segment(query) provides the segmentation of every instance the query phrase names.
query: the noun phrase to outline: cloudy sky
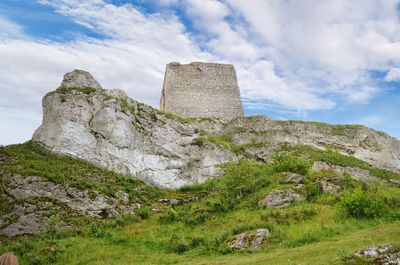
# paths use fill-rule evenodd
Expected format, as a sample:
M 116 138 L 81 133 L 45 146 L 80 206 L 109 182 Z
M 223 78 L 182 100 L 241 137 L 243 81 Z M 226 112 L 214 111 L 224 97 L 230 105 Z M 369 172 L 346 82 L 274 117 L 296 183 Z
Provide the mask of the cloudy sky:
M 187 63 L 195 61 L 224 62 L 234 64 L 237 70 L 246 115 L 263 114 L 275 119 L 296 119 L 320 121 L 332 123 L 353 123 L 366 125 L 400 138 L 400 0 L 174 0 L 0 0 L 0 145 L 27 141 L 42 120 L 41 97 L 58 86 L 64 73 L 76 68 L 87 70 L 106 88 L 122 88 L 133 98 L 157 107 L 159 99 L 165 65 L 172 61 Z

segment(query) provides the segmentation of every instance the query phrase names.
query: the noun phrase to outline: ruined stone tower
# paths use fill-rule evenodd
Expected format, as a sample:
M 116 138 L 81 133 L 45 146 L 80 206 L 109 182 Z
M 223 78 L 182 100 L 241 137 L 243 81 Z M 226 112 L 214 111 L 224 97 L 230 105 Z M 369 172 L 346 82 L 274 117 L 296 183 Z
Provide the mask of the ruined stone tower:
M 237 79 L 235 70 L 233 65 L 212 63 L 193 62 L 189 64 L 171 63 L 167 64 L 166 69 L 160 103 L 160 110 L 185 117 L 216 117 L 224 119 L 229 119 L 243 115 L 243 111 Z

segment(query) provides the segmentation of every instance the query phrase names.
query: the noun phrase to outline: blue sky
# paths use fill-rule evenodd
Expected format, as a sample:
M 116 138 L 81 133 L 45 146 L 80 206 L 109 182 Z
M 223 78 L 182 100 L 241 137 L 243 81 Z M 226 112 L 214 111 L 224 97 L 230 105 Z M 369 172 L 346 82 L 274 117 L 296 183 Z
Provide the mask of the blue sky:
M 64 73 L 76 68 L 90 71 L 104 87 L 124 89 L 133 98 L 158 108 L 165 64 L 172 61 L 186 63 L 194 61 L 205 61 L 231 63 L 236 67 L 246 115 L 266 115 L 275 119 L 295 119 L 319 121 L 337 124 L 363 124 L 400 138 L 400 0 L 335 0 L 329 1 L 307 0 L 298 1 L 230 0 L 88 0 L 84 1 L 68 0 L 1 0 L 0 5 L 0 92 L 0 145 L 27 141 L 41 122 L 41 98 L 46 93 L 58 87 Z

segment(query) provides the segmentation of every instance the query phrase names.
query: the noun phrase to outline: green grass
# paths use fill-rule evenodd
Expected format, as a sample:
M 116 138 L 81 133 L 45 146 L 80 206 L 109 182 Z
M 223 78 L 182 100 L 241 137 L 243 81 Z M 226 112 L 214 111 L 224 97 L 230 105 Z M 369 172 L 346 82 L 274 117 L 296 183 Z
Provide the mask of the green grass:
M 83 160 L 53 153 L 45 148 L 42 144 L 33 141 L 29 141 L 23 144 L 10 145 L 5 147 L 0 147 L 0 155 L 5 156 L 7 160 L 0 165 L 0 171 L 6 173 L 18 173 L 25 176 L 40 176 L 59 184 L 66 185 L 81 189 L 91 190 L 95 190 L 107 195 L 114 196 L 116 192 L 122 191 L 129 193 L 132 202 L 137 202 L 144 203 L 153 198 L 158 197 L 165 193 L 159 189 L 151 187 L 136 179 L 131 177 L 127 177 L 109 170 L 97 167 L 90 163 Z
M 289 152 L 295 156 L 307 157 L 306 158 L 311 161 L 320 161 L 325 162 L 329 164 L 337 165 L 345 167 L 356 167 L 367 170 L 373 175 L 380 178 L 387 179 L 400 179 L 400 174 L 383 169 L 374 167 L 367 163 L 356 158 L 352 156 L 344 155 L 333 149 L 321 150 L 310 146 L 302 145 L 297 145 L 281 144 L 281 150 Z
M 170 119 L 175 120 L 180 122 L 186 124 L 194 123 L 202 121 L 211 120 L 207 118 L 196 118 L 184 117 L 178 116 L 169 112 L 161 112 L 159 113 Z
M 104 95 L 104 101 L 110 100 L 112 99 L 116 100 L 119 105 L 121 108 L 122 112 L 123 112 L 128 115 L 131 113 L 134 114 L 136 109 L 135 109 L 134 105 L 129 102 L 129 98 L 125 96 L 118 96 Z
M 58 93 L 65 94 L 69 94 L 73 92 L 77 92 L 82 93 L 88 95 L 97 91 L 97 89 L 92 87 L 71 87 L 65 88 L 67 87 L 62 87 L 56 90 Z
M 295 155 L 301 150 L 289 149 L 275 156 L 272 164 L 259 163 L 252 160 L 243 160 L 236 164 L 226 164 L 222 166 L 225 170 L 224 175 L 201 184 L 183 187 L 178 190 L 162 190 L 149 187 L 143 183 L 94 166 L 81 160 L 53 154 L 34 141 L 0 148 L 0 155 L 7 157 L 0 167 L 1 172 L 17 172 L 24 175 L 38 175 L 55 182 L 80 188 L 98 190 L 111 195 L 118 190 L 127 191 L 135 201 L 145 202 L 145 207 L 135 215 L 120 216 L 114 219 L 97 220 L 68 213 L 58 218 L 67 218 L 72 227 L 65 229 L 57 228 L 54 221 L 45 233 L 35 236 L 25 236 L 12 239 L 0 239 L 0 253 L 13 250 L 20 258 L 21 264 L 203 264 L 344 264 L 344 259 L 357 249 L 373 244 L 388 243 L 400 243 L 400 188 L 384 187 L 377 184 L 367 184 L 345 177 L 340 184 L 344 192 L 338 196 L 316 192 L 312 189 L 313 181 L 331 176 L 329 172 L 319 173 L 310 171 L 311 159 L 327 157 L 331 161 L 343 163 L 342 158 L 332 154 L 306 152 L 308 158 Z M 282 173 L 288 171 L 302 173 L 311 186 L 301 191 L 308 195 L 308 200 L 280 209 L 265 209 L 257 206 L 257 202 L 272 190 L 292 188 L 292 184 L 284 183 Z M 237 233 L 254 231 L 259 228 L 268 228 L 271 232 L 262 249 L 254 252 L 246 251 L 233 252 L 229 247 L 229 243 Z M 198 195 L 204 194 L 200 200 L 176 206 L 166 206 L 158 203 L 159 197 L 176 198 Z M 222 136 L 215 141 L 229 142 L 229 137 Z M 386 210 L 376 214 L 377 208 Z
M 284 126 L 284 130 L 285 130 L 289 129 L 289 133 L 291 131 L 288 127 L 294 124 L 301 124 L 313 126 L 324 129 L 328 130 L 334 135 L 353 135 L 355 131 L 362 129 L 367 127 L 360 125 L 335 125 L 319 122 L 295 120 L 281 121 L 277 120 L 273 122 L 276 122 Z

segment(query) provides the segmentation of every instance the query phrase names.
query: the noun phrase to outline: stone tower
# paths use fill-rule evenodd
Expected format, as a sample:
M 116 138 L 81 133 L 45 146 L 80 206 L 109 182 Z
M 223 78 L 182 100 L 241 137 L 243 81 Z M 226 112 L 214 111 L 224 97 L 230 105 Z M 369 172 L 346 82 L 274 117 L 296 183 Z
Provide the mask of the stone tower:
M 166 69 L 160 103 L 160 110 L 184 117 L 215 117 L 225 119 L 229 119 L 243 115 L 243 111 L 237 79 L 235 70 L 233 65 L 212 63 L 194 62 L 189 64 L 171 63 L 167 64 Z

